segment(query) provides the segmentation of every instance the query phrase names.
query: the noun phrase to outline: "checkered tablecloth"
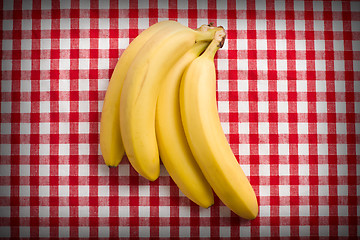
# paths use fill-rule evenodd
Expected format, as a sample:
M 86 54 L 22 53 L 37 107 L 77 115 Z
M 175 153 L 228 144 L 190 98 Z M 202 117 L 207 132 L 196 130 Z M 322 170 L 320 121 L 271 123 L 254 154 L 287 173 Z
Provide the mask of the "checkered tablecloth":
M 360 2 L 340 1 L 215 1 L 196 0 L 118 1 L 20 0 L 16 1 L 0 0 L 1 57 L 0 194 L 0 237 L 72 237 L 165 237 L 173 239 L 180 237 L 298 237 L 345 236 L 359 237 L 360 191 Z M 110 77 L 120 55 L 128 45 L 140 32 L 156 22 L 167 19 L 176 20 L 192 28 L 211 22 L 225 27 L 228 39 L 216 56 L 219 113 L 223 128 L 234 152 L 255 190 L 259 204 L 259 215 L 255 220 L 247 221 L 236 216 L 216 196 L 214 205 L 207 210 L 199 207 L 182 195 L 162 165 L 159 180 L 150 182 L 139 176 L 125 158 L 117 169 L 105 167 L 99 146 L 99 125 L 103 101 Z

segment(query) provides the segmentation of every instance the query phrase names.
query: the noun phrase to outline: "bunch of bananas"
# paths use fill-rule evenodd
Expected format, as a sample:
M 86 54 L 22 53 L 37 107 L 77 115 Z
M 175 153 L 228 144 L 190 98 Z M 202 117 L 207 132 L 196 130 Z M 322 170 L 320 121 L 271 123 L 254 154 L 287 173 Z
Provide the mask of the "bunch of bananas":
M 225 205 L 238 215 L 247 219 L 254 219 L 258 213 L 258 203 L 253 189 L 235 157 L 223 132 L 217 110 L 216 91 L 216 71 L 213 57 L 224 42 L 225 32 L 222 27 L 215 27 L 211 24 L 192 29 L 174 21 L 162 21 L 151 26 L 136 37 L 122 54 L 113 72 L 105 97 L 101 116 L 100 135 L 100 146 L 105 163 L 109 166 L 116 167 L 122 159 L 125 153 L 130 163 L 139 174 L 151 181 L 156 181 L 160 172 L 160 159 L 171 177 L 183 193 L 191 200 L 202 207 L 207 208 L 214 204 L 213 190 Z

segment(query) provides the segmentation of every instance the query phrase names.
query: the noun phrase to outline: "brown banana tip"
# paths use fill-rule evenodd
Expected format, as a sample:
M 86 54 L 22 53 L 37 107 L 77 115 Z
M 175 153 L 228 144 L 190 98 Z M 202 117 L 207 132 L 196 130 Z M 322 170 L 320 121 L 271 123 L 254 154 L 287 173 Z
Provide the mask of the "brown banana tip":
M 116 166 L 114 166 L 108 165 L 109 168 L 116 168 Z
M 211 21 L 208 25 L 209 27 L 213 27 L 214 25 L 213 21 L 212 23 Z
M 225 40 L 226 36 L 223 36 L 222 40 L 220 41 L 218 47 L 221 48 L 223 47 Z

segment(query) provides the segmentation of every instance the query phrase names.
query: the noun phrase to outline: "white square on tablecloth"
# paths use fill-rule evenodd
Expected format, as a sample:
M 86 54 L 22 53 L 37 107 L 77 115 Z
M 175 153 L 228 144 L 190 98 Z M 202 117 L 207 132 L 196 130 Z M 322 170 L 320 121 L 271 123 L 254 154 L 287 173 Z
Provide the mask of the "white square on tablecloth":
M 337 71 L 345 71 L 345 61 L 343 60 L 334 60 L 334 70 Z
M 110 1 L 108 0 L 101 0 L 103 1 L 99 1 L 99 9 L 109 9 L 110 7 Z
M 309 145 L 307 144 L 298 144 L 298 155 L 309 155 Z
M 1 92 L 3 93 L 7 92 L 8 93 L 12 92 L 12 80 L 4 80 L 4 79 L 0 81 L 1 87 Z
M 12 69 L 12 60 L 2 60 L 2 71 L 11 71 Z
M 275 20 L 275 29 L 279 31 L 286 30 L 286 20 L 280 19 L 282 20 Z
M 99 29 L 110 29 L 110 19 L 108 18 L 99 18 Z
M 270 237 L 271 235 L 271 227 L 269 226 L 261 226 L 259 227 L 260 231 L 259 229 L 260 233 L 260 237 Z
M 90 49 L 90 38 L 79 38 L 79 49 Z
M 141 9 L 148 9 L 149 7 L 149 0 L 144 0 L 138 3 L 138 8 Z
M 342 32 L 343 30 L 343 21 L 338 21 L 334 20 L 336 21 L 332 21 L 333 27 L 333 31 L 335 32 L 337 31 Z
M 98 217 L 109 217 L 110 214 L 109 213 L 110 211 L 109 206 L 98 206 Z
M 69 195 L 69 186 L 65 185 L 59 185 L 58 188 L 58 193 L 59 197 L 68 197 Z
M 229 81 L 227 80 L 220 80 L 220 78 L 217 82 L 217 91 L 222 92 L 224 91 L 225 92 L 229 91 Z M 238 90 L 239 92 L 239 89 Z
M 290 206 L 279 206 L 279 216 L 286 217 L 290 216 Z
M 24 197 L 30 197 L 30 186 L 22 185 L 19 188 L 19 196 Z M 22 176 L 25 176 L 23 175 L 19 174 Z M 10 192 L 9 193 L 10 195 Z
M 78 176 L 87 176 L 91 175 L 88 173 L 90 172 L 89 165 L 87 164 L 81 164 L 80 166 L 79 164 L 78 171 Z M 81 145 L 85 145 L 83 144 L 78 144 Z M 79 155 L 81 155 L 80 152 Z
M 89 124 L 90 126 L 89 122 L 79 122 L 79 126 L 78 133 L 81 134 L 88 134 L 89 132 Z
M 218 101 L 218 112 L 221 113 L 228 113 L 229 111 L 229 103 L 227 102 L 222 101 Z
M 39 206 L 39 217 L 49 217 L 50 215 L 50 207 L 48 206 Z
M 50 123 L 46 122 L 40 122 L 39 125 L 39 134 L 50 134 Z
M 277 91 L 280 92 L 287 92 L 288 90 L 288 81 L 286 80 L 277 80 Z
M 309 193 L 309 185 L 300 185 L 298 186 L 299 192 L 299 196 L 307 196 L 311 195 Z
M 318 71 L 326 71 L 326 61 L 324 60 L 316 60 L 315 63 L 315 70 Z M 316 82 L 320 81 L 321 80 L 317 80 Z
M 2 50 L 12 50 L 13 48 L 13 40 L 2 40 Z M 26 42 L 25 41 L 23 45 L 23 43 L 21 44 L 22 50 L 28 50 Z M 30 41 L 31 43 L 31 40 Z M 30 46 L 31 48 L 31 45 Z
M 315 51 L 318 51 L 325 50 L 325 41 L 323 40 L 314 40 L 314 47 Z M 316 61 L 318 61 L 317 59 Z
M 321 216 L 329 216 L 329 206 L 327 205 L 319 205 L 318 208 L 318 215 Z
M 294 21 L 295 31 L 305 31 L 305 20 L 300 20 L 296 19 L 298 20 Z M 298 50 L 300 50 L 297 47 L 295 48 Z M 296 41 L 299 41 L 297 40 L 295 40 L 295 43 L 296 45 Z M 303 40 L 304 42 L 305 44 L 305 40 Z M 304 50 L 306 49 L 301 49 Z M 298 10 L 297 8 L 296 10 Z
M 279 176 L 289 176 L 290 174 L 290 169 L 289 164 L 279 164 L 278 166 Z
M 269 91 L 268 90 L 268 80 L 258 80 L 257 83 L 257 90 L 263 92 Z
M 50 176 L 50 165 L 46 164 L 40 164 L 39 167 L 39 176 Z M 43 143 L 42 145 L 44 145 Z
M 281 134 L 288 134 L 289 132 L 289 126 L 288 122 L 278 122 L 278 133 Z
M 321 196 L 329 196 L 329 186 L 327 185 L 319 185 L 318 188 L 318 195 Z
M 10 238 L 11 236 L 11 232 L 10 234 L 11 228 L 10 226 L 1 226 L 0 229 L 1 237 L 6 238 Z
M 251 227 L 247 226 L 240 226 L 240 231 L 239 229 L 240 237 L 251 237 Z
M 306 40 L 295 40 L 295 49 L 298 51 L 305 51 L 306 49 Z
M 190 217 L 190 206 L 179 206 L 179 217 Z
M 90 110 L 89 101 L 81 101 L 77 102 L 79 103 L 79 112 L 89 112 Z
M 259 208 L 259 216 L 264 217 L 270 217 L 271 213 L 270 214 L 270 209 L 271 209 L 269 205 L 260 205 Z
M 51 28 L 51 19 L 41 19 L 41 30 L 50 30 Z
M 256 30 L 266 30 L 267 28 L 267 20 L 265 19 L 257 19 L 255 23 L 256 23 Z M 266 39 L 265 40 L 266 42 Z
M 259 155 L 263 155 L 268 156 L 269 154 L 269 144 L 260 144 L 258 145 L 259 151 Z M 265 174 L 269 174 L 269 165 L 267 165 L 261 164 L 260 167 L 260 174 L 268 176 L 270 176 Z
M 32 70 L 32 61 L 27 59 L 25 60 L 26 59 L 22 59 L 21 62 L 21 70 L 23 71 L 27 71 Z
M 240 70 L 248 70 L 248 59 L 237 59 L 237 69 Z
M 98 69 L 107 69 L 105 70 L 109 69 L 109 58 L 98 58 Z
M 49 238 L 50 236 L 50 227 L 39 227 L 39 237 L 42 238 Z
M 333 45 L 334 51 L 344 51 L 344 41 L 342 40 L 333 40 Z M 353 50 L 355 50 L 354 47 L 353 45 Z
M 319 1 L 314 1 L 313 4 L 313 11 L 324 11 L 323 4 L 323 2 Z
M 90 65 L 89 67 L 90 62 L 89 59 L 85 58 L 79 58 L 79 69 L 82 70 L 89 70 L 89 69 Z M 101 48 L 100 45 L 99 48 Z
M 21 26 L 21 30 L 32 30 L 32 19 L 22 19 L 21 22 L 22 20 Z
M 347 132 L 347 125 L 348 124 L 339 122 L 337 123 L 336 124 L 336 133 L 339 134 L 346 134 Z
M 43 155 L 48 156 L 50 153 L 50 144 L 39 144 L 39 155 L 45 156 Z
M 278 113 L 288 113 L 288 102 L 286 101 L 279 101 L 277 104 L 278 109 Z
M 322 123 L 317 123 L 317 134 L 328 134 L 327 123 L 324 123 L 320 122 Z
M 20 134 L 30 134 L 31 125 L 30 123 L 26 123 L 22 122 L 21 124 L 20 122 Z
M 269 106 L 268 102 L 263 101 L 259 101 L 258 104 L 258 112 L 261 113 L 268 113 L 269 111 Z
M 299 164 L 298 167 L 298 175 L 301 176 L 309 176 L 309 165 L 307 164 Z
M 348 145 L 346 144 L 338 144 L 336 145 L 337 155 L 347 155 L 347 149 Z
M 86 155 L 89 155 L 90 153 L 89 144 L 87 143 L 85 144 L 78 144 L 78 151 L 79 155 L 84 155 L 82 156 Z
M 3 197 L 9 197 L 11 193 L 10 186 L 1 186 L 0 184 L 0 196 Z M 21 189 L 21 186 L 20 187 Z
M 79 29 L 90 29 L 90 18 L 80 18 L 79 21 Z M 78 45 L 81 46 L 81 44 Z M 82 39 L 81 37 L 80 39 Z M 80 3 L 81 5 L 81 2 Z
M 327 102 L 316 102 L 316 112 L 319 113 L 327 113 Z
M 231 227 L 229 226 L 220 226 L 219 232 L 221 237 L 224 238 L 230 238 L 231 236 Z
M 319 236 L 325 237 L 323 236 L 329 236 L 329 226 L 323 226 L 321 225 L 317 228 L 319 228 Z
M 106 226 L 99 226 L 98 229 L 98 237 L 101 238 L 109 238 L 110 234 L 110 227 Z
M 279 196 L 290 196 L 290 186 L 288 185 L 279 185 Z
M 276 50 L 286 50 L 287 48 L 286 39 L 278 39 L 274 40 L 276 41 Z M 281 60 L 279 59 L 276 60 L 277 62 Z M 285 60 L 284 60 L 285 62 L 287 61 Z
M 348 210 L 348 206 L 346 205 L 339 205 L 338 208 L 338 216 L 349 216 Z
M 247 30 L 247 19 L 236 19 L 236 27 L 238 28 L 236 28 L 238 31 L 243 30 Z M 247 45 L 247 41 L 249 40 L 245 39 L 237 39 L 237 41 L 241 41 L 246 42 L 246 47 Z M 239 45 L 238 43 L 238 47 L 241 47 Z M 237 49 L 240 50 L 239 48 Z M 246 49 L 248 48 L 243 48 Z
M 339 225 L 338 228 L 338 236 L 349 236 L 349 226 L 347 225 Z
M 283 237 L 289 237 L 290 235 L 291 229 L 290 231 L 290 226 L 280 226 L 279 228 L 280 236 Z
M 70 49 L 70 39 L 68 38 L 64 38 L 60 39 L 60 49 Z
M 23 92 L 31 92 L 31 80 L 20 80 L 20 90 Z M 27 103 L 31 104 L 31 102 L 20 102 L 23 103 Z
M 51 63 L 50 59 L 40 59 L 40 70 L 50 70 L 50 61 Z M 49 80 L 41 80 L 40 85 L 40 91 L 50 91 L 50 82 Z M 43 83 L 46 81 L 48 82 L 46 90 L 44 90 L 44 88 Z
M 266 59 L 258 59 L 257 62 L 257 70 L 268 70 L 268 64 Z
M 119 185 L 118 187 L 119 195 L 122 196 L 126 197 L 130 196 L 130 189 L 128 185 Z
M 140 226 L 139 229 L 139 237 L 142 238 L 146 238 L 150 237 L 150 227 L 148 226 Z
M 258 130 L 259 134 L 269 134 L 269 123 L 267 122 L 258 122 Z
M 47 185 L 40 185 L 39 188 L 39 197 L 49 197 L 50 195 L 50 187 Z
M 256 49 L 259 50 L 267 50 L 267 40 L 265 39 L 257 39 L 256 42 Z
M 209 236 L 210 238 L 210 227 L 206 227 L 208 226 L 204 227 L 200 226 L 199 229 L 199 236 L 203 238 L 204 237 L 208 238 Z
M 11 125 L 13 124 L 9 123 L 0 123 L 1 125 L 1 135 L 11 134 Z M 20 132 L 22 132 L 21 129 L 21 124 L 20 127 Z M 25 131 L 28 132 L 29 132 L 30 131 Z M 26 133 L 28 134 L 30 133 Z M 1 167 L 0 169 L 1 171 Z M 29 123 L 28 124 L 29 126 Z
M 51 49 L 51 39 L 45 38 L 44 39 L 40 39 L 40 47 L 41 49 L 39 50 Z
M 324 21 L 322 20 L 314 20 L 314 31 L 324 31 Z
M 20 155 L 30 155 L 30 144 L 27 144 L 23 143 L 25 144 L 20 144 Z
M 0 177 L 7 177 L 11 176 L 11 165 L 3 163 L 0 168 Z
M 346 92 L 346 90 L 345 81 L 340 80 L 336 80 L 334 83 L 335 87 L 335 92 Z M 356 89 L 355 87 L 354 89 Z
M 307 81 L 305 80 L 296 80 L 296 88 L 297 92 L 307 92 Z
M 20 226 L 19 229 L 19 237 L 22 238 L 29 238 L 30 236 L 30 227 L 26 226 Z
M 64 227 L 60 226 L 58 227 L 59 229 L 59 237 L 62 238 L 68 238 L 70 235 L 70 227 Z
M 3 31 L 12 31 L 13 29 L 13 20 L 4 20 L 6 19 L 2 20 L 3 22 Z
M 70 112 L 70 102 L 68 101 L 58 101 L 59 105 L 59 111 L 60 113 L 63 112 L 67 113 Z M 41 112 L 44 112 L 44 111 L 41 110 Z M 45 111 L 45 112 L 49 112 L 50 111 Z
M 307 225 L 303 226 L 299 226 L 299 236 L 310 236 L 310 226 L 306 226 Z
M 316 145 L 318 146 L 317 151 L 318 149 L 318 155 L 327 155 L 328 153 L 328 144 L 320 144 Z
M 119 213 L 119 217 L 129 217 L 130 215 L 129 211 L 130 212 L 129 206 L 120 206 L 118 207 Z
M 243 143 L 239 145 L 239 153 L 242 155 L 246 156 L 250 155 L 250 149 L 249 144 L 247 144 Z
M 190 227 L 188 226 L 179 226 L 179 237 L 186 238 L 190 237 Z
M 308 205 L 300 205 L 299 208 L 299 216 L 310 216 L 310 206 Z
M 299 71 L 306 71 L 307 67 L 306 64 L 306 60 L 295 60 L 296 64 L 296 70 Z
M 78 206 L 78 211 L 79 217 L 89 217 L 89 206 Z
M 25 102 L 21 101 L 20 104 L 20 113 L 31 113 L 31 102 Z
M 107 186 L 100 186 L 102 185 L 98 186 L 98 196 L 101 197 L 108 197 L 109 195 L 109 190 L 110 190 L 109 188 L 111 187 Z
M 71 23 L 70 18 L 60 18 L 60 29 L 63 30 L 67 30 L 71 29 Z
M 69 0 L 61 0 L 60 3 L 60 9 L 70 9 L 71 7 L 71 1 Z
M 281 155 L 288 156 L 289 154 L 289 144 L 278 144 L 278 154 Z
M 30 217 L 30 206 L 19 206 L 19 216 L 24 217 Z
M 70 70 L 70 59 L 64 58 L 63 59 L 59 59 L 59 70 Z M 59 85 L 60 87 L 60 84 Z
M 149 19 L 147 18 L 139 18 L 138 21 L 138 29 L 146 29 L 150 26 Z
M 69 134 L 70 132 L 70 123 L 68 122 L 60 122 L 58 123 L 59 125 L 59 134 Z
M 81 238 L 87 238 L 89 237 L 89 233 L 90 229 L 89 227 L 84 227 L 80 226 L 79 228 L 78 226 L 78 237 Z
M 0 206 L 0 214 L 1 218 L 10 218 L 11 216 L 11 207 L 9 206 Z M 0 235 L 1 238 L 3 236 L 1 235 Z
M 168 218 L 170 217 L 170 206 L 159 206 L 159 217 L 163 217 Z
M 328 164 L 318 164 L 318 176 L 328 176 L 329 172 L 328 171 Z
M 31 50 L 31 46 L 32 42 L 31 39 L 21 39 L 21 50 Z M 12 40 L 6 40 L 9 41 L 11 45 L 10 44 L 10 48 L 8 47 L 4 50 L 10 50 L 12 47 L 11 48 L 12 44 Z M 3 42 L 4 44 L 4 39 Z M 4 49 L 4 46 L 3 47 Z
M 166 0 L 158 0 L 158 8 L 161 9 L 168 9 L 169 8 L 168 1 Z
M 270 196 L 270 186 L 266 185 L 260 185 L 259 188 L 260 196 Z
M 258 10 L 266 10 L 266 0 L 259 0 L 255 2 L 255 9 Z

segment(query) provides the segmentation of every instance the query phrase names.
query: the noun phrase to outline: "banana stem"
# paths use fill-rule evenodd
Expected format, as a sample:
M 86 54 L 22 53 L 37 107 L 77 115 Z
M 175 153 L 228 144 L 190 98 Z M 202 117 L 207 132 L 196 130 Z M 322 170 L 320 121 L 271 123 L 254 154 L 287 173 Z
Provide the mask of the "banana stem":
M 208 58 L 213 59 L 218 49 L 222 47 L 224 43 L 226 35 L 224 30 L 221 26 L 220 28 L 217 28 L 214 35 L 214 39 L 211 42 L 205 51 L 202 55 L 203 56 Z
M 196 38 L 196 42 L 203 41 L 212 41 L 214 38 L 217 31 L 220 31 L 224 29 L 221 27 L 215 27 L 203 26 L 205 27 L 201 27 L 200 26 L 200 31 L 196 31 L 197 33 Z M 202 28 L 202 31 L 201 29 Z M 205 30 L 207 31 L 204 31 Z

